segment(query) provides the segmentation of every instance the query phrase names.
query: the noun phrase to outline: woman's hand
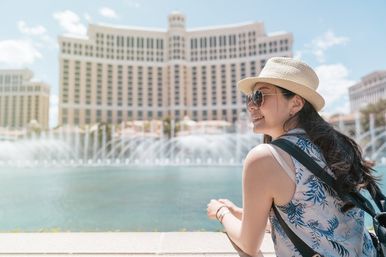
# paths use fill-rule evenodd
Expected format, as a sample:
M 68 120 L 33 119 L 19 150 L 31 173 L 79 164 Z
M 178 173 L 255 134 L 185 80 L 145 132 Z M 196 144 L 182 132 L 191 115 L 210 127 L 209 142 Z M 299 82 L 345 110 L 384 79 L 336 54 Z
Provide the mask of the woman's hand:
M 207 208 L 207 214 L 209 219 L 217 220 L 216 214 L 220 207 L 225 206 L 225 205 L 217 200 L 213 199 L 208 203 Z
M 243 209 L 237 206 L 231 201 L 227 199 L 219 199 L 218 201 L 224 205 L 230 210 L 232 214 L 240 220 L 241 220 L 243 212 Z

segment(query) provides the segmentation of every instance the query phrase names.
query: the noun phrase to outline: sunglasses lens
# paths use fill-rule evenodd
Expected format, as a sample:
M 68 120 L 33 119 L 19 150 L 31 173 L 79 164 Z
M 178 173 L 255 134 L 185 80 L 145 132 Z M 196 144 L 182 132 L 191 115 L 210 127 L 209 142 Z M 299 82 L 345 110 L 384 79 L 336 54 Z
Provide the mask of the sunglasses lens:
M 256 90 L 251 94 L 246 96 L 246 99 L 247 109 L 250 102 L 251 102 L 258 107 L 260 107 L 262 104 L 263 99 L 263 95 L 261 91 Z
M 253 91 L 252 98 L 252 99 L 255 105 L 259 107 L 261 106 L 263 98 L 262 92 L 257 90 L 254 93 Z

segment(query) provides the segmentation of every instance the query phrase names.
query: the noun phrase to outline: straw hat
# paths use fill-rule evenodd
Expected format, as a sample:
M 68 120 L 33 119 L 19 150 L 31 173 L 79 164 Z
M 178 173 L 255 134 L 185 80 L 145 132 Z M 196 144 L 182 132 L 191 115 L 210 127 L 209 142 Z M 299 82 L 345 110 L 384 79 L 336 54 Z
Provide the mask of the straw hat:
M 320 111 L 323 107 L 325 103 L 323 97 L 315 91 L 318 88 L 319 80 L 316 74 L 312 68 L 299 60 L 285 57 L 273 57 L 268 60 L 260 73 L 257 77 L 251 77 L 243 79 L 238 82 L 238 89 L 245 94 L 250 94 L 252 91 L 256 83 L 260 82 L 272 84 L 288 90 L 302 97 L 312 104 L 317 111 Z

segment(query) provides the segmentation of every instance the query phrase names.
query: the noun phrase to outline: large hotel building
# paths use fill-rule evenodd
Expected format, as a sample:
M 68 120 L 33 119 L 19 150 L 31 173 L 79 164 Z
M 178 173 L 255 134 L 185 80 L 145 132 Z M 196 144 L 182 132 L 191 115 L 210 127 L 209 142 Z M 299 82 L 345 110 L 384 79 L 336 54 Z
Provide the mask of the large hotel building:
M 349 95 L 351 112 L 357 112 L 362 108 L 369 104 L 373 104 L 382 99 L 386 99 L 386 70 L 379 70 L 381 71 L 376 71 L 369 74 L 361 78 L 361 81 L 354 85 L 349 88 Z
M 32 82 L 33 73 L 27 69 L 23 69 L 19 70 L 0 70 L 0 127 L 17 128 L 25 128 L 31 121 L 36 120 L 40 125 L 42 129 L 48 129 L 49 113 L 49 101 L 50 89 L 47 84 L 40 82 Z
M 257 75 L 268 58 L 275 56 L 292 56 L 293 37 L 291 33 L 282 32 L 266 34 L 263 22 L 255 22 L 217 27 L 190 29 L 186 29 L 184 14 L 174 12 L 168 16 L 168 29 L 156 29 L 109 26 L 89 24 L 87 37 L 83 38 L 64 36 L 59 37 L 60 51 L 59 59 L 60 65 L 60 83 L 59 124 L 81 126 L 98 122 L 119 123 L 123 121 L 162 119 L 167 116 L 178 121 L 187 115 L 194 120 L 225 120 L 233 123 L 245 109 L 245 100 L 236 88 L 237 81 L 244 77 Z

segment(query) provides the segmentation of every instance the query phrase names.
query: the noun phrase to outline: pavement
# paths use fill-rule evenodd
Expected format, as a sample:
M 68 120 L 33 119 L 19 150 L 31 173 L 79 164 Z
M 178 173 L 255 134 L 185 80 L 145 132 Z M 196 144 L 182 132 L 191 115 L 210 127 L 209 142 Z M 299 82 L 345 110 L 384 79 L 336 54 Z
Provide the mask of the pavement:
M 220 232 L 115 232 L 91 233 L 83 232 L 81 233 L 0 233 L 0 256 L 10 256 L 14 257 L 25 256 L 32 256 L 34 257 L 43 256 L 47 257 L 71 255 L 73 257 L 89 257 L 93 256 L 108 257 L 128 256 L 137 257 L 155 256 L 170 257 L 215 257 L 219 256 L 232 257 L 239 256 L 225 234 Z M 276 256 L 270 234 L 266 234 L 261 249 L 261 256 L 270 257 Z

